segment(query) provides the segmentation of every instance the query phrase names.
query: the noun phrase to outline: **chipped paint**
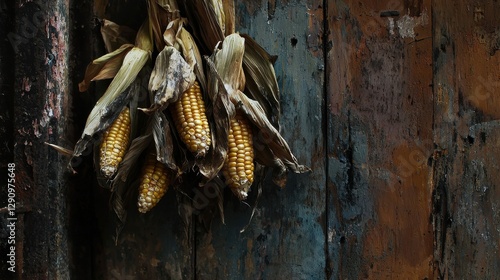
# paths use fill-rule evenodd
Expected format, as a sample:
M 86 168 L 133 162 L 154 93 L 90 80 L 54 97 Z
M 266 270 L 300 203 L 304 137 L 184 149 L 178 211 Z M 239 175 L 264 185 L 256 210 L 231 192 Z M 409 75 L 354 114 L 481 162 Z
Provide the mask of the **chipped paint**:
M 425 9 L 419 17 L 412 17 L 407 14 L 402 17 L 398 20 L 397 21 L 397 26 L 399 31 L 399 35 L 403 38 L 410 38 L 415 39 L 416 35 L 414 29 L 418 26 L 424 26 L 428 24 L 428 16 Z
M 389 33 L 392 37 L 393 36 L 395 35 L 394 28 L 395 28 L 394 19 L 391 17 L 388 18 L 389 24 L 389 28 L 388 26 L 389 32 Z
M 24 92 L 29 92 L 31 89 L 32 84 L 29 78 L 27 77 L 23 77 L 22 86 Z
M 334 241 L 334 240 L 336 233 L 335 229 L 332 229 L 328 231 L 327 235 L 327 239 L 329 243 L 335 242 Z
M 39 129 L 39 124 L 37 119 L 35 119 L 35 121 L 34 119 L 32 123 L 33 127 L 33 130 L 35 137 L 39 138 L 43 135 L 42 134 Z

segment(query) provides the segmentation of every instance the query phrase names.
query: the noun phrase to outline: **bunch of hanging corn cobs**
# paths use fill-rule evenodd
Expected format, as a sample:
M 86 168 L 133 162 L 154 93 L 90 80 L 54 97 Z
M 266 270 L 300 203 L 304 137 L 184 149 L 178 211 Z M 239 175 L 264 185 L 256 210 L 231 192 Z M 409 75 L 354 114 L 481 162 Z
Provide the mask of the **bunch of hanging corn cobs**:
M 187 1 L 163 0 L 147 0 L 148 15 L 135 37 L 135 42 L 129 42 L 128 35 L 134 32 L 105 20 L 101 30 L 108 53 L 93 61 L 87 68 L 84 79 L 79 86 L 81 91 L 86 91 L 92 81 L 113 78 L 110 84 L 89 115 L 82 135 L 72 152 L 72 157 L 81 157 L 84 151 L 93 148 L 96 168 L 100 184 L 111 189 L 113 209 L 121 221 L 125 219 L 124 201 L 128 190 L 138 188 L 137 206 L 139 211 L 144 213 L 152 209 L 164 195 L 169 187 L 181 184 L 183 174 L 194 174 L 200 178 L 195 188 L 201 188 L 211 181 L 229 187 L 239 199 L 245 200 L 254 180 L 254 173 L 258 165 L 273 168 L 273 181 L 281 187 L 285 185 L 286 171 L 305 172 L 308 168 L 299 164 L 279 132 L 279 93 L 273 65 L 274 59 L 250 37 L 235 33 L 234 2 L 223 0 Z

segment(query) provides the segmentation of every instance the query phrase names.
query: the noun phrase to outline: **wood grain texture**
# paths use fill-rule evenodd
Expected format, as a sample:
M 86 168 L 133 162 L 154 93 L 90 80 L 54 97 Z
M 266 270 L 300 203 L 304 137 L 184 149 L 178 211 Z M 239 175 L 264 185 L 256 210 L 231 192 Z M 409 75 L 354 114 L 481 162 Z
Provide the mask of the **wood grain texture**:
M 384 1 L 370 2 L 348 1 L 329 2 L 328 11 L 329 36 L 327 61 L 328 131 L 328 243 L 329 251 L 328 270 L 330 279 L 385 279 L 395 276 L 414 279 L 432 278 L 433 236 L 430 222 L 432 189 L 429 183 L 432 172 L 426 161 L 432 154 L 432 123 L 431 26 L 428 18 L 430 11 L 430 1 Z M 382 14 L 393 14 L 397 16 L 386 17 Z
M 79 136 L 89 112 L 107 82 L 94 83 L 88 93 L 76 93 L 88 61 L 104 53 L 98 23 L 92 14 L 92 0 L 43 2 L 31 1 L 0 4 L 0 32 L 7 40 L 0 43 L 0 125 L 1 147 L 1 167 L 12 160 L 16 163 L 17 213 L 17 269 L 23 273 L 9 274 L 1 265 L 0 278 L 35 279 L 440 279 L 495 279 L 500 272 L 500 140 L 500 70 L 500 22 L 498 1 L 404 0 L 361 1 L 333 0 L 236 1 L 237 30 L 247 33 L 272 54 L 278 56 L 275 66 L 281 93 L 282 133 L 300 162 L 312 167 L 311 173 L 301 175 L 289 174 L 287 187 L 282 190 L 265 179 L 254 217 L 245 232 L 239 233 L 247 224 L 257 197 L 257 186 L 253 186 L 247 205 L 238 201 L 229 190 L 225 191 L 225 224 L 217 217 L 210 223 L 205 217 L 216 214 L 212 205 L 206 207 L 204 198 L 214 196 L 208 189 L 199 189 L 194 202 L 169 190 L 156 208 L 146 215 L 137 213 L 134 199 L 130 199 L 128 221 L 116 245 L 114 241 L 114 218 L 109 205 L 109 190 L 98 187 L 89 154 L 80 163 L 76 177 L 66 173 L 67 160 L 43 144 L 48 141 L 69 148 Z M 145 2 L 110 0 L 104 16 L 119 23 L 128 22 L 136 29 L 145 15 Z M 5 250 L 6 215 L 1 214 L 0 247 Z M 178 215 L 179 211 L 192 211 L 193 216 Z M 130 21 L 130 14 L 141 14 Z
M 114 239 L 116 223 L 116 218 L 111 207 L 109 190 L 96 186 L 94 181 L 94 187 L 88 190 L 95 204 L 90 215 L 96 220 L 88 224 L 95 230 L 92 242 L 93 251 L 92 265 L 93 269 L 92 276 L 96 279 L 193 279 L 194 275 L 193 230 L 191 219 L 184 220 L 178 213 L 185 203 L 181 198 L 180 203 L 171 187 L 156 207 L 146 214 L 138 213 L 136 201 L 138 185 L 131 185 L 132 190 L 126 197 L 127 220 L 126 225 L 123 229 L 116 244 Z M 141 24 L 147 13 L 145 1 L 117 1 L 111 0 L 105 12 L 106 18 L 119 24 L 124 24 L 137 30 Z M 105 54 L 100 33 L 96 32 L 93 39 L 98 38 L 94 47 L 95 57 Z M 103 93 L 107 86 L 107 83 L 95 83 L 96 92 Z M 83 72 L 79 79 L 83 78 Z
M 434 198 L 435 210 L 434 220 L 436 249 L 435 254 L 437 275 L 441 278 L 493 279 L 497 277 L 500 266 L 499 232 L 500 220 L 498 216 L 499 176 L 499 159 L 500 144 L 498 140 L 499 128 L 498 124 L 500 101 L 498 94 L 499 79 L 498 28 L 500 21 L 496 12 L 500 7 L 496 1 L 484 1 L 480 2 L 468 1 L 455 2 L 451 1 L 436 1 L 433 8 L 434 32 L 433 36 L 434 84 L 434 140 L 440 155 L 436 160 L 433 180 L 436 190 Z
M 281 119 L 282 133 L 300 162 L 312 167 L 313 173 L 298 175 L 289 175 L 286 188 L 280 191 L 278 187 L 268 182 L 264 183 L 262 195 L 255 215 L 247 231 L 241 234 L 238 232 L 246 225 L 252 209 L 235 200 L 230 193 L 226 194 L 225 226 L 217 218 L 208 232 L 199 226 L 197 235 L 196 258 L 196 271 L 197 279 L 325 279 L 325 176 L 323 132 L 323 64 L 322 47 L 320 39 L 322 35 L 322 1 L 277 1 L 268 5 L 267 1 L 236 1 L 237 30 L 249 34 L 270 53 L 279 55 L 275 67 L 281 92 L 282 115 Z M 253 204 L 257 190 L 255 185 L 250 194 L 249 204 Z
M 66 131 L 71 124 L 69 118 L 70 102 L 68 76 L 68 45 L 70 30 L 69 7 L 65 1 L 55 1 L 50 3 L 22 2 L 16 1 L 15 6 L 14 28 L 7 37 L 15 54 L 14 63 L 9 69 L 15 76 L 12 87 L 9 91 L 14 100 L 14 121 L 13 146 L 16 178 L 16 278 L 21 279 L 39 279 L 68 278 L 70 273 L 69 238 L 65 229 L 68 216 L 67 201 L 67 178 L 63 167 L 67 160 L 44 144 L 46 141 L 67 147 Z M 4 270 L 0 273 L 10 273 Z
M 14 65 L 14 51 L 8 40 L 2 40 L 0 43 L 0 76 L 0 112 L 2 112 L 0 115 L 0 169 L 2 181 L 8 179 L 4 174 L 8 174 L 8 164 L 14 162 L 13 140 L 14 126 L 14 108 L 13 104 L 14 96 L 13 92 L 14 86 L 14 80 L 15 76 L 11 66 Z M 0 38 L 8 38 L 8 33 L 13 33 L 14 27 L 14 5 L 7 5 L 7 3 L 0 4 Z M 0 239 L 0 254 L 5 257 L 9 252 L 10 243 L 8 245 L 7 224 L 8 212 L 0 214 L 0 226 L 1 230 Z M 0 188 L 1 204 L 3 208 L 7 204 L 8 192 L 7 187 Z M 0 264 L 0 275 L 8 270 L 8 263 L 5 261 Z

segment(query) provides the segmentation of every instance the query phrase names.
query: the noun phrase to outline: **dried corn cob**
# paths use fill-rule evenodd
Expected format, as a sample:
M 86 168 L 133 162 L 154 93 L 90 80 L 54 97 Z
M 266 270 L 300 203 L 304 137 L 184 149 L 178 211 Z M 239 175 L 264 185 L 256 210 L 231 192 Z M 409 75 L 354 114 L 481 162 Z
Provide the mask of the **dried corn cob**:
M 239 199 L 246 199 L 248 191 L 254 180 L 254 154 L 251 128 L 245 116 L 237 112 L 236 116 L 230 122 L 230 127 L 228 141 L 228 154 L 222 170 L 229 186 Z
M 171 175 L 165 165 L 157 160 L 155 154 L 149 154 L 143 167 L 139 189 L 138 204 L 138 210 L 142 213 L 146 213 L 154 207 L 164 195 L 167 190 L 171 180 Z
M 129 108 L 125 107 L 117 118 L 106 131 L 103 138 L 100 149 L 100 168 L 105 177 L 110 178 L 113 176 L 116 171 L 119 164 L 122 160 L 129 143 L 130 131 L 130 117 Z
M 211 144 L 211 135 L 209 126 L 205 111 L 205 106 L 199 84 L 196 82 L 188 90 L 183 93 L 178 101 L 173 104 L 172 108 L 173 117 L 176 128 L 182 140 L 186 145 L 190 151 L 198 157 L 203 157 L 207 152 Z

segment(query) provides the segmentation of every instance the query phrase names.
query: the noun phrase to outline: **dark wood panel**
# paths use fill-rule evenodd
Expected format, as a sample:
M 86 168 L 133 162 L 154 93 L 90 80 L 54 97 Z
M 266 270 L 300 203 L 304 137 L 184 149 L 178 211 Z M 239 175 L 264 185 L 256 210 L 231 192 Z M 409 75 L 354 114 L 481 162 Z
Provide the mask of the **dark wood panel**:
M 116 243 L 114 239 L 117 221 L 110 204 L 110 191 L 97 186 L 93 181 L 93 187 L 87 190 L 94 200 L 93 211 L 89 214 L 96 220 L 90 225 L 96 229 L 92 240 L 93 246 L 92 271 L 94 279 L 194 279 L 194 246 L 193 227 L 190 216 L 186 221 L 177 214 L 185 209 L 178 210 L 186 203 L 181 195 L 178 201 L 175 192 L 172 188 L 167 192 L 158 205 L 149 212 L 144 214 L 138 212 L 136 203 L 137 191 L 134 191 L 127 195 L 125 206 L 128 212 L 126 224 L 122 231 Z M 137 30 L 147 16 L 146 1 L 131 1 L 111 0 L 108 4 L 105 14 L 106 18 L 119 24 L 128 26 Z M 100 32 L 95 32 L 93 37 L 94 45 L 94 58 L 104 54 L 104 50 Z M 96 83 L 95 90 L 84 94 L 102 94 L 106 88 L 107 83 Z M 78 79 L 82 80 L 83 76 L 83 71 Z M 89 176 L 95 176 L 91 170 Z
M 14 96 L 14 82 L 15 76 L 12 67 L 14 65 L 14 59 L 15 53 L 9 41 L 4 39 L 0 43 L 0 123 L 0 169 L 2 181 L 2 188 L 0 188 L 0 208 L 7 207 L 8 197 L 8 192 L 7 187 L 3 187 L 7 178 L 4 174 L 8 174 L 8 164 L 14 162 L 13 140 L 14 126 L 13 104 Z M 14 28 L 14 7 L 13 3 L 6 3 L 2 2 L 0 6 L 0 38 L 8 38 L 8 34 L 13 34 Z M 10 253 L 10 246 L 8 236 L 7 223 L 8 213 L 4 210 L 0 215 L 0 228 L 2 233 L 0 239 L 0 255 L 5 256 Z M 9 265 L 5 259 L 0 265 L 0 276 L 8 272 Z
M 500 117 L 500 98 L 498 94 L 499 80 L 498 27 L 500 23 L 497 12 L 500 8 L 500 4 L 495 1 L 435 1 L 433 9 L 434 32 L 433 36 L 435 132 L 434 141 L 440 156 L 436 159 L 433 182 L 437 191 L 434 198 L 435 210 L 434 220 L 436 248 L 435 252 L 436 268 L 440 278 L 449 278 L 492 279 L 497 277 L 500 266 L 499 256 L 500 252 L 498 241 L 499 237 L 500 220 L 498 216 L 499 175 L 498 154 L 500 150 L 498 118 Z
M 69 40 L 70 28 L 69 7 L 65 1 L 55 1 L 50 3 L 22 2 L 16 1 L 15 5 L 14 30 L 6 36 L 15 54 L 15 64 L 8 69 L 15 74 L 14 85 L 10 92 L 14 97 L 14 118 L 13 145 L 16 180 L 16 274 L 18 279 L 35 279 L 68 278 L 70 274 L 69 237 L 66 230 L 68 215 L 67 200 L 67 179 L 65 172 L 66 159 L 44 144 L 46 141 L 67 147 L 66 132 L 71 123 L 69 110 L 70 106 L 68 62 Z M 10 273 L 4 270 L 0 273 Z
M 300 162 L 312 167 L 313 173 L 301 175 L 290 175 L 285 189 L 280 191 L 273 183 L 265 183 L 255 216 L 247 230 L 240 235 L 239 231 L 246 225 L 252 209 L 233 199 L 230 193 L 226 194 L 225 226 L 218 219 L 214 220 L 211 230 L 207 232 L 199 225 L 198 230 L 196 252 L 196 274 L 199 279 L 325 279 L 325 176 L 323 126 L 323 67 L 323 60 L 321 40 L 322 34 L 322 1 L 236 1 L 237 29 L 254 37 L 268 52 L 279 56 L 275 67 L 281 91 L 282 117 L 281 116 L 282 132 Z M 252 203 L 257 191 L 254 186 L 249 202 Z
M 331 1 L 328 7 L 328 18 L 329 36 L 327 61 L 328 131 L 327 137 L 328 161 L 328 230 L 327 234 L 329 253 L 328 270 L 330 279 L 358 278 L 385 279 L 395 276 L 414 279 L 432 278 L 433 236 L 429 218 L 431 214 L 431 168 L 426 162 L 433 152 L 432 131 L 432 90 L 430 1 Z

